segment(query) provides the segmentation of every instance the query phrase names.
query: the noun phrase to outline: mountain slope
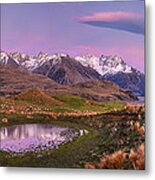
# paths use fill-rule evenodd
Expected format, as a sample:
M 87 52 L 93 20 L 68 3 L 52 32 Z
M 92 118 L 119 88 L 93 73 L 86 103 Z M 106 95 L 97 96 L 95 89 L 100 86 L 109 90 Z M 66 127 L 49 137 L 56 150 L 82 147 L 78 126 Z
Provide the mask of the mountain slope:
M 91 100 L 102 102 L 107 101 L 115 101 L 117 100 L 122 101 L 126 101 L 137 100 L 137 99 L 132 93 L 127 91 L 123 89 L 111 82 L 100 80 L 81 83 L 76 84 L 74 85 L 66 86 L 58 84 L 54 81 L 42 75 L 31 73 L 24 70 L 22 70 L 18 68 L 10 68 L 2 66 L 0 66 L 0 94 L 1 96 L 6 95 L 15 95 L 25 91 L 29 89 L 36 88 L 42 89 L 43 90 L 51 96 L 63 95 L 64 94 L 69 94 L 81 97 L 86 99 Z
M 5 67 L 0 65 L 0 95 L 14 95 L 19 93 L 27 89 L 32 88 L 42 88 L 40 89 L 54 88 L 60 86 L 60 85 L 50 79 L 46 77 L 41 75 L 35 74 L 22 70 L 19 68 L 13 68 Z
M 115 83 L 121 87 L 131 91 L 135 93 L 136 95 L 140 96 L 144 96 L 145 92 L 145 78 L 144 74 L 137 70 L 131 66 L 127 65 L 123 60 L 123 59 L 117 56 L 102 56 L 98 58 L 99 57 L 91 56 L 84 56 L 80 57 L 76 57 L 75 59 L 79 62 L 83 64 L 84 66 L 93 68 L 95 70 L 101 75 L 103 80 L 107 80 L 111 81 Z
M 14 68 L 19 67 L 19 66 L 18 62 L 11 57 L 8 53 L 2 51 L 1 53 L 0 51 L 0 65 L 7 67 L 13 67 Z
M 30 56 L 23 53 L 17 52 L 14 52 L 10 53 L 11 58 L 17 61 L 20 66 L 25 69 L 32 72 L 34 70 L 39 67 L 44 63 L 49 61 L 49 60 L 54 58 L 57 55 L 53 54 L 55 55 L 48 55 L 47 53 L 39 52 L 40 53 L 36 56 Z
M 128 73 L 128 74 L 121 72 L 117 72 L 119 73 L 112 75 L 114 74 L 107 74 L 103 76 L 104 81 L 105 80 L 108 80 L 113 82 L 117 84 L 121 87 L 125 89 L 127 89 L 133 92 L 135 95 L 140 96 L 145 96 L 145 78 L 144 74 L 140 73 L 138 73 L 135 71 L 131 72 L 133 73 Z
M 17 52 L 11 53 L 7 53 L 1 50 L 0 55 L 1 59 L 0 60 L 0 65 L 13 68 L 18 67 L 37 74 L 41 74 L 48 77 L 53 80 L 60 84 L 67 85 L 71 85 L 84 82 L 97 80 L 101 79 L 111 81 L 115 83 L 121 87 L 133 92 L 138 96 L 145 96 L 145 75 L 131 66 L 127 65 L 123 60 L 123 59 L 117 56 L 105 56 L 103 55 L 99 57 L 94 56 L 90 55 L 84 56 L 80 56 L 73 58 L 66 54 L 54 54 L 50 55 L 46 53 L 41 52 L 36 56 L 29 56 L 23 53 Z
M 41 74 L 46 76 L 61 84 L 66 85 L 70 85 L 75 84 L 81 82 L 85 82 L 94 80 L 98 80 L 100 79 L 100 75 L 94 70 L 92 68 L 86 67 L 85 67 L 80 63 L 71 58 L 67 55 L 58 55 L 55 57 L 47 61 L 33 71 L 35 73 Z
M 94 69 L 100 74 L 103 76 L 106 74 L 115 74 L 121 71 L 121 72 L 128 73 L 132 73 L 132 70 L 133 68 L 125 63 L 121 57 L 115 56 L 106 56 L 102 55 L 99 57 L 94 56 L 90 55 L 86 55 L 88 56 L 78 56 L 74 58 L 83 65 L 87 67 L 90 67 Z
M 133 93 L 121 88 L 117 85 L 112 82 L 108 81 L 101 80 L 99 81 L 92 81 L 83 83 L 79 83 L 71 86 L 61 86 L 61 88 L 53 89 L 49 89 L 47 92 L 52 96 L 56 96 L 61 95 L 70 94 L 81 97 L 86 99 L 100 102 L 113 101 L 131 101 L 138 100 L 136 96 Z
M 107 81 L 103 81 L 103 80 L 101 81 L 93 81 L 84 83 L 80 83 L 74 86 L 73 85 L 73 89 L 74 95 L 77 90 L 79 94 L 80 92 L 80 96 L 83 97 L 94 100 L 99 101 L 113 101 L 117 100 L 124 101 L 137 100 L 137 97 L 132 93 L 126 90 L 121 88 L 117 85 L 114 83 Z

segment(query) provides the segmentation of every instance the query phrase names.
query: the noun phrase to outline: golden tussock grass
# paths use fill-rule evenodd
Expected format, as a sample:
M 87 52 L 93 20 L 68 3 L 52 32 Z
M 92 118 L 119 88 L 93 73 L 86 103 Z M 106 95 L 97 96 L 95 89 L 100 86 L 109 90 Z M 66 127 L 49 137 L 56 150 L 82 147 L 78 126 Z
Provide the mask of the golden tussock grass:
M 115 152 L 115 153 L 108 155 L 104 156 L 106 157 L 101 158 L 99 162 L 92 162 L 86 163 L 84 167 L 88 169 L 125 169 L 126 165 L 124 164 L 127 162 L 131 164 L 131 169 L 138 170 L 144 170 L 145 168 L 144 144 L 140 144 L 135 150 L 131 149 L 129 153 L 126 153 L 125 150 L 120 150 Z M 130 158 L 127 158 L 127 154 L 128 156 Z
M 105 169 L 124 169 L 124 165 L 126 158 L 126 152 L 125 154 L 124 150 L 120 150 L 118 151 L 117 151 L 114 153 L 110 155 L 108 155 L 103 158 L 101 158 L 99 163 L 87 163 L 85 164 L 85 168 L 90 168 Z
M 142 144 L 138 146 L 136 150 L 131 149 L 130 151 L 129 158 L 131 162 L 134 169 L 137 170 L 144 170 L 145 168 L 145 157 L 144 153 L 145 155 L 144 148 L 144 144 Z

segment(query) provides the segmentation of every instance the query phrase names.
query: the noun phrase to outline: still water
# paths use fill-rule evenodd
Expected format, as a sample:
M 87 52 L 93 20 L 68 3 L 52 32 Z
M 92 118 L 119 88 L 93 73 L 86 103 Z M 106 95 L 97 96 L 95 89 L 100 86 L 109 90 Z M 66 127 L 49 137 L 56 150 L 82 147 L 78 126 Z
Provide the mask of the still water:
M 78 135 L 78 134 L 77 130 L 72 129 L 63 127 L 49 125 L 41 124 L 25 124 L 23 125 L 17 125 L 6 127 L 4 127 L 0 128 L 0 150 L 6 151 L 17 152 L 38 151 L 56 148 L 61 144 L 65 143 L 72 140 L 72 139 Z

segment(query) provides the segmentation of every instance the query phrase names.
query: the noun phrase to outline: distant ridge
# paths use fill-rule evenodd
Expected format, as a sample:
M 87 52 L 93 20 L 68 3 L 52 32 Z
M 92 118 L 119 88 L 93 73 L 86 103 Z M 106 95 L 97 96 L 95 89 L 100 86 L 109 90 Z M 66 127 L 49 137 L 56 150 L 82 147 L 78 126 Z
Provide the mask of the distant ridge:
M 60 84 L 65 85 L 71 85 L 90 81 L 99 80 L 106 80 L 111 81 L 123 88 L 133 92 L 136 96 L 145 96 L 145 75 L 139 71 L 135 68 L 126 64 L 124 60 L 120 57 L 115 55 L 116 56 L 108 56 L 102 55 L 98 57 L 91 55 L 83 56 L 71 57 L 67 54 L 59 53 L 50 55 L 46 53 L 41 52 L 36 56 L 31 56 L 18 52 L 11 53 L 7 53 L 1 50 L 0 55 L 0 65 L 7 67 L 20 67 L 28 71 L 46 76 Z

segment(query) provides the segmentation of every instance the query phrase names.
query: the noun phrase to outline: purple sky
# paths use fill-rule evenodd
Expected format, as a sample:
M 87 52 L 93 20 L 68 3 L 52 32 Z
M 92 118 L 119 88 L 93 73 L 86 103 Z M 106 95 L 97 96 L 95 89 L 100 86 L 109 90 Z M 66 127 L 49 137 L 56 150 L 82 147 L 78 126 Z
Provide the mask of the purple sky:
M 122 57 L 126 62 L 144 72 L 144 1 L 129 1 L 127 2 L 96 2 L 62 3 L 51 3 L 17 4 L 5 4 L 1 5 L 1 49 L 5 51 L 20 51 L 31 55 L 35 55 L 42 51 L 52 54 L 53 53 L 61 52 L 70 54 L 71 56 L 91 54 L 95 55 L 99 55 L 103 54 L 108 55 L 117 55 Z

